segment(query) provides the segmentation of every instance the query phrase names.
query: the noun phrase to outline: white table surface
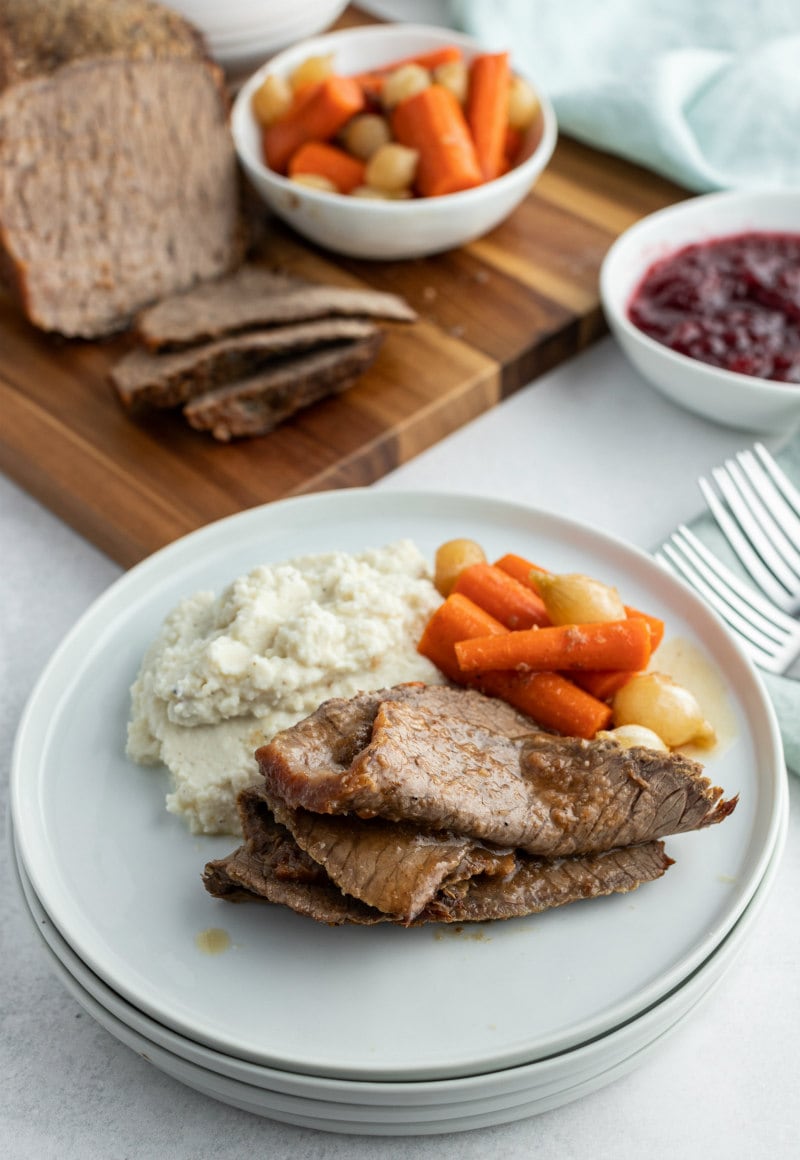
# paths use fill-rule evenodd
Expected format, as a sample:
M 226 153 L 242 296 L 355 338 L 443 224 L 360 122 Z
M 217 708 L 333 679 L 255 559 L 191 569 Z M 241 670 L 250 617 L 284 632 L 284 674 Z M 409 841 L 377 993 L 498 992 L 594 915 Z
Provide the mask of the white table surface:
M 374 1157 L 462 1160 L 537 1156 L 541 1160 L 632 1160 L 646 1155 L 704 1160 L 793 1160 L 800 1152 L 798 1037 L 800 1030 L 800 931 L 797 902 L 800 885 L 800 782 L 791 776 L 792 809 L 788 842 L 779 876 L 753 931 L 728 973 L 688 1020 L 634 1072 L 583 1100 L 519 1123 L 457 1135 L 389 1139 L 329 1135 L 279 1124 L 209 1100 L 165 1076 L 92 1022 L 54 979 L 10 885 L 9 851 L 2 845 L 0 924 L 2 1028 L 0 1052 L 0 1155 L 11 1160 L 115 1160 L 264 1157 L 321 1160 Z M 435 488 L 515 499 L 585 521 L 647 549 L 700 508 L 694 477 L 753 439 L 682 412 L 644 385 L 609 338 L 375 485 L 395 489 Z M 0 475 L 0 759 L 3 769 L 2 812 L 7 813 L 7 781 L 13 736 L 23 705 L 51 651 L 83 610 L 121 573 L 118 567 Z

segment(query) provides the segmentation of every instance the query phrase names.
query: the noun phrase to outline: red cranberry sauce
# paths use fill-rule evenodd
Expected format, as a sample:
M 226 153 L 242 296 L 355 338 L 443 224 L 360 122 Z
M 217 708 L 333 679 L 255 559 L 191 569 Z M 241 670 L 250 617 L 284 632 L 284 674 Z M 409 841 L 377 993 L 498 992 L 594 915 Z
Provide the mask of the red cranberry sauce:
M 800 235 L 773 233 L 747 233 L 688 246 L 651 266 L 633 296 L 628 311 L 631 322 L 654 339 L 684 355 L 734 372 L 790 383 L 800 383 Z

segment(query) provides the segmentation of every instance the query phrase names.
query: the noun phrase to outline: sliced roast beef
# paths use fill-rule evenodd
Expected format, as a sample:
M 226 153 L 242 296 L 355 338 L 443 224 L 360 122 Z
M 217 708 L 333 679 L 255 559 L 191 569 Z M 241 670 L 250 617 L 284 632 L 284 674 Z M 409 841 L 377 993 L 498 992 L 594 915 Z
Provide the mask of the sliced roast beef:
M 362 316 L 398 321 L 413 321 L 417 315 L 402 298 L 384 292 L 302 283 L 258 266 L 248 265 L 211 284 L 197 287 L 189 292 L 164 299 L 142 313 L 138 321 L 138 332 L 143 342 L 152 349 L 188 346 L 229 334 L 276 325 L 283 325 L 336 316 Z
M 364 694 L 350 701 L 332 700 L 297 725 L 281 733 L 255 754 L 269 791 L 292 808 L 301 807 L 319 813 L 354 813 L 360 816 L 411 821 L 433 830 L 446 830 L 546 857 L 604 851 L 698 828 L 722 821 L 736 807 L 703 774 L 699 764 L 678 753 L 663 754 L 641 747 L 625 750 L 611 740 L 591 741 L 545 734 L 503 703 L 473 691 L 436 686 L 403 686 L 376 694 Z
M 0 271 L 32 324 L 70 336 L 95 337 L 124 327 L 145 304 L 232 270 L 241 257 L 237 165 L 228 123 L 228 104 L 220 71 L 208 61 L 198 33 L 175 13 L 143 0 L 51 0 L 46 4 L 4 0 L 0 10 Z
M 618 893 L 627 893 L 662 876 L 674 861 L 665 854 L 663 841 L 651 841 L 642 844 L 620 848 L 592 855 L 586 854 L 551 860 L 518 853 L 515 871 L 506 878 L 477 876 L 458 886 L 444 888 L 422 912 L 423 921 L 460 922 L 505 919 L 538 913 L 576 901 Z
M 302 809 L 292 810 L 278 799 L 271 798 L 264 787 L 256 787 L 240 795 L 240 814 L 250 813 L 249 819 L 243 817 L 243 833 L 251 838 L 269 813 L 291 833 L 297 845 L 325 870 L 329 878 L 344 893 L 399 919 L 410 921 L 443 889 L 465 881 L 479 874 L 490 876 L 510 874 L 515 868 L 515 856 L 511 851 L 494 848 L 462 835 L 428 832 L 411 823 L 392 823 L 377 819 L 365 820 L 346 815 L 335 816 L 315 814 Z
M 163 408 L 176 406 L 224 384 L 238 381 L 279 357 L 317 347 L 376 336 L 379 330 L 372 322 L 358 319 L 327 319 L 234 336 L 200 346 L 157 355 L 142 347 L 128 352 L 111 370 L 111 380 L 123 405 L 129 409 L 153 406 Z
M 231 900 L 259 899 L 281 904 L 327 924 L 389 922 L 409 926 L 432 922 L 477 922 L 525 916 L 582 899 L 630 891 L 661 876 L 672 863 L 657 835 L 699 828 L 722 820 L 736 806 L 704 777 L 698 763 L 640 748 L 626 751 L 612 741 L 591 743 L 544 733 L 509 705 L 474 691 L 416 683 L 326 702 L 319 710 L 256 752 L 264 780 L 239 796 L 244 843 L 228 857 L 206 864 L 203 882 L 211 895 Z
M 552 860 L 516 854 L 513 869 L 507 874 L 479 874 L 443 887 L 412 920 L 371 907 L 339 890 L 320 865 L 298 848 L 289 833 L 265 811 L 247 842 L 227 858 L 209 862 L 204 870 L 203 882 L 210 895 L 232 901 L 261 900 L 285 905 L 301 914 L 331 925 L 350 923 L 369 925 L 385 921 L 416 926 L 430 922 L 477 922 L 520 917 L 588 898 L 627 892 L 661 876 L 672 863 L 659 841 L 598 854 Z
M 383 336 L 377 329 L 370 337 L 337 344 L 303 356 L 283 360 L 280 365 L 262 371 L 250 377 L 207 392 L 188 402 L 182 410 L 192 428 L 208 431 L 218 440 L 227 441 L 234 438 L 266 434 L 298 411 L 331 395 L 340 393 L 352 386 L 376 358 Z
M 213 896 L 235 902 L 258 900 L 284 905 L 299 913 L 331 925 L 350 923 L 369 925 L 388 921 L 387 916 L 345 895 L 328 879 L 323 870 L 299 850 L 288 831 L 266 818 L 258 841 L 251 840 L 228 857 L 208 862 L 202 875 L 205 888 Z

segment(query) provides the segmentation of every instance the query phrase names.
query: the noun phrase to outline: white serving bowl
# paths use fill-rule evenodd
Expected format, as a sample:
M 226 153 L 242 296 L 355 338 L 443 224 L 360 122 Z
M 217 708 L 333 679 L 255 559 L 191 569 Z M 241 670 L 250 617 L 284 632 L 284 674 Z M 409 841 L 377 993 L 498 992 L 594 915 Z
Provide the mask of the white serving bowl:
M 305 38 L 318 34 L 331 26 L 347 5 L 347 0 L 224 0 L 171 0 L 171 6 L 189 19 L 203 34 L 212 58 L 232 77 L 241 78 L 262 63 L 266 58 Z
M 294 183 L 268 168 L 263 161 L 259 128 L 251 110 L 251 97 L 268 73 L 287 75 L 308 56 L 334 53 L 334 70 L 346 74 L 355 74 L 447 44 L 459 44 L 468 60 L 481 50 L 477 42 L 450 29 L 400 24 L 343 30 L 300 43 L 270 60 L 243 85 L 232 111 L 232 131 L 240 162 L 263 201 L 280 217 L 312 242 L 347 256 L 371 259 L 409 259 L 452 249 L 485 234 L 501 222 L 526 196 L 551 156 L 557 136 L 556 121 L 550 102 L 537 90 L 542 109 L 523 146 L 523 159 L 512 171 L 478 188 L 434 198 L 417 198 L 407 201 L 379 201 L 320 192 Z
M 632 296 L 651 265 L 687 245 L 748 232 L 775 232 L 800 234 L 800 191 L 725 192 L 698 196 L 648 216 L 623 233 L 607 253 L 601 269 L 600 286 L 602 304 L 610 328 L 633 365 L 658 390 L 687 409 L 726 426 L 767 433 L 784 432 L 800 422 L 800 385 L 782 383 L 721 369 L 676 352 L 645 334 L 630 321 L 627 313 Z

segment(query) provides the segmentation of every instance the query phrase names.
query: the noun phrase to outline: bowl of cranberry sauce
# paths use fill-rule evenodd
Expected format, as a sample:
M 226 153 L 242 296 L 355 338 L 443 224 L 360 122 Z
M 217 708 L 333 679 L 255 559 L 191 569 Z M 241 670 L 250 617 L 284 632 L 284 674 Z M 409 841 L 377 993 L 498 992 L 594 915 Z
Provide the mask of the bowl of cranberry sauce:
M 629 304 L 628 315 L 633 324 L 674 351 L 730 371 L 800 385 L 800 234 L 750 232 L 686 246 L 671 256 L 655 263 L 645 275 Z
M 620 236 L 608 252 L 601 271 L 601 299 L 610 328 L 634 366 L 653 385 L 677 403 L 718 423 L 759 432 L 786 431 L 800 421 L 800 192 L 794 191 L 716 193 L 694 197 L 643 219 Z

